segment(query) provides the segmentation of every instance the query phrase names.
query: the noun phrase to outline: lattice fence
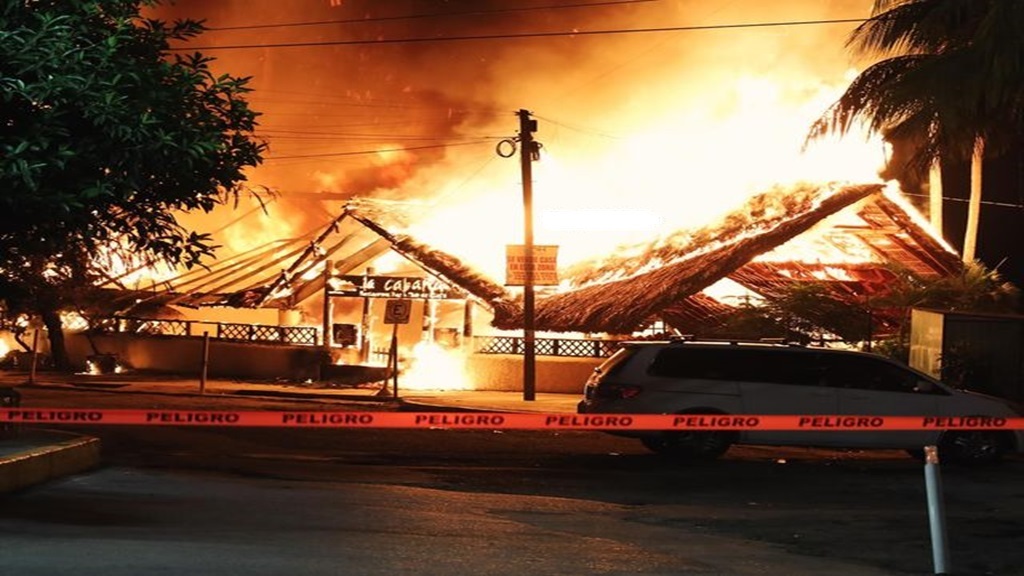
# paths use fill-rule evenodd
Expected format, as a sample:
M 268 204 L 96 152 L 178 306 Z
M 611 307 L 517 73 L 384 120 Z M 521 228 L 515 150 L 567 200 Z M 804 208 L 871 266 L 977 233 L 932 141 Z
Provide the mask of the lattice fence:
M 177 320 L 152 320 L 130 319 L 125 322 L 125 332 L 130 332 L 143 334 L 177 336 L 185 336 L 189 335 L 190 325 L 189 321 Z
M 222 340 L 283 343 L 288 344 L 315 346 L 319 344 L 319 331 L 316 327 L 300 326 L 280 326 L 249 324 L 199 322 L 204 326 L 216 325 L 216 331 L 213 337 Z M 196 322 L 181 320 L 130 318 L 105 318 L 94 322 L 93 328 L 105 332 L 114 332 L 172 336 L 192 336 L 192 326 Z
M 535 342 L 535 354 L 549 356 L 574 357 L 610 357 L 622 344 L 618 341 L 568 339 L 537 338 Z M 474 352 L 481 354 L 507 354 L 520 355 L 524 353 L 524 346 L 522 337 L 510 337 L 506 336 L 496 337 L 474 337 Z
M 228 323 L 215 323 L 217 329 L 214 337 L 222 340 L 276 343 L 315 346 L 321 341 L 319 331 L 316 327 L 300 326 L 280 326 Z M 622 341 L 542 338 L 536 338 L 535 343 L 535 353 L 540 356 L 595 358 L 610 357 L 621 345 Z M 95 323 L 93 328 L 109 332 L 124 332 L 170 336 L 191 336 L 193 322 L 181 320 L 130 318 L 108 318 Z M 480 354 L 501 354 L 522 355 L 524 351 L 523 338 L 507 336 L 478 336 L 473 338 L 473 352 Z M 384 349 L 376 360 L 386 357 L 388 350 Z M 204 327 L 214 323 L 203 322 Z
M 313 346 L 318 344 L 318 330 L 313 327 L 280 327 L 282 342 L 290 344 L 305 345 Z

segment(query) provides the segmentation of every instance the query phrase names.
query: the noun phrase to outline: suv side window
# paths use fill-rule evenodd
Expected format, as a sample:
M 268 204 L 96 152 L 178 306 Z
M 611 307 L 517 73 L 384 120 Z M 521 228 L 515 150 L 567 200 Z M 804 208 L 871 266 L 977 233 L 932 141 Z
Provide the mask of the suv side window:
M 917 393 L 939 392 L 923 385 L 930 383 L 913 372 L 878 358 L 862 356 L 835 354 L 822 354 L 822 363 L 825 367 L 825 376 L 826 384 L 831 387 L 891 392 Z
M 662 377 L 773 383 L 779 384 L 813 386 L 819 383 L 818 371 L 813 363 L 811 355 L 788 350 L 759 350 L 736 347 L 708 348 L 688 347 L 684 345 L 663 348 L 658 354 L 648 370 L 649 375 Z

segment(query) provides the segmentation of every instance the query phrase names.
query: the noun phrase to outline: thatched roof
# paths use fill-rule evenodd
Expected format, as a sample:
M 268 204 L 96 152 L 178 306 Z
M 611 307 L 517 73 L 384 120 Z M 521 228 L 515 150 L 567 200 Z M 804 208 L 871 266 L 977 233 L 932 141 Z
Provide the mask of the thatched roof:
M 675 327 L 706 326 L 719 322 L 732 308 L 700 292 L 725 276 L 768 298 L 796 282 L 825 279 L 838 296 L 856 298 L 883 291 L 889 279 L 883 266 L 894 262 L 922 278 L 942 277 L 961 270 L 959 257 L 919 221 L 917 213 L 880 184 L 846 185 L 804 185 L 766 191 L 717 223 L 695 230 L 679 231 L 645 244 L 623 248 L 605 257 L 573 266 L 561 274 L 571 288 L 567 292 L 536 295 L 535 328 L 542 331 L 629 334 L 660 318 Z M 412 218 L 401 206 L 364 201 L 348 203 L 340 215 L 320 230 L 314 230 L 298 238 L 278 240 L 256 250 L 217 262 L 211 269 L 192 272 L 164 283 L 163 290 L 151 293 L 162 303 L 188 306 L 291 307 L 324 289 L 324 265 L 329 261 L 337 274 L 350 274 L 389 250 L 396 252 L 423 271 L 486 305 L 494 312 L 494 327 L 513 330 L 523 328 L 522 298 L 451 254 L 437 249 L 405 233 Z M 854 242 L 877 256 L 878 264 L 811 263 L 785 260 L 788 241 L 816 237 L 805 233 L 819 223 L 840 253 Z M 856 213 L 855 223 L 833 224 L 828 217 L 841 211 Z M 842 277 L 828 278 L 829 272 L 840 268 Z M 761 261 L 777 250 L 774 261 Z
M 682 233 L 649 244 L 645 250 L 631 250 L 630 255 L 605 260 L 591 272 L 578 275 L 573 281 L 580 287 L 540 299 L 535 306 L 535 326 L 538 330 L 625 334 L 638 330 L 656 313 L 720 280 L 761 254 L 804 232 L 824 218 L 883 189 L 882 183 L 844 186 L 802 185 L 786 189 L 776 189 L 755 197 L 741 210 L 728 215 L 723 221 L 690 234 Z M 496 313 L 494 324 L 498 328 L 513 329 L 523 325 L 522 312 L 510 315 Z
M 449 284 L 457 287 L 474 296 L 494 309 L 515 310 L 519 307 L 513 302 L 514 298 L 505 288 L 465 263 L 457 257 L 420 242 L 405 234 L 393 234 L 363 212 L 356 210 L 349 210 L 350 215 L 389 242 L 392 249 L 416 264 L 428 273 Z
M 346 205 L 341 214 L 322 228 L 295 238 L 274 241 L 249 252 L 218 261 L 208 268 L 191 271 L 153 287 L 148 297 L 162 303 L 187 307 L 220 306 L 243 308 L 290 308 L 324 290 L 324 268 L 329 261 L 337 274 L 350 274 L 389 250 L 393 250 L 430 275 L 497 309 L 513 307 L 513 297 L 500 285 L 478 272 L 455 256 L 428 246 L 397 230 L 405 229 L 410 216 L 399 206 L 363 201 L 353 201 Z

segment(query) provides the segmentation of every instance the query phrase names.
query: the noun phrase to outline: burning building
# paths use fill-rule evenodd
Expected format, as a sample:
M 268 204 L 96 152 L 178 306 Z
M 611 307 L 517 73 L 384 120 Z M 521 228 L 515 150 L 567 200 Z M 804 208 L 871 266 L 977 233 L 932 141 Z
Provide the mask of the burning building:
M 557 348 L 598 350 L 587 356 L 605 356 L 611 349 L 584 345 L 638 336 L 653 325 L 698 335 L 735 308 L 713 288 L 725 280 L 769 300 L 781 286 L 805 281 L 829 285 L 836 297 L 856 300 L 883 295 L 894 264 L 926 280 L 959 273 L 961 261 L 890 185 L 804 185 L 767 190 L 713 224 L 691 230 L 681 230 L 637 246 L 625 246 L 597 261 L 579 262 L 567 268 L 562 284 L 539 293 L 534 324 L 548 344 L 541 346 L 541 356 L 558 356 Z M 382 365 L 389 332 L 400 341 L 410 362 L 429 353 L 421 344 L 444 348 L 453 363 L 451 378 L 466 386 L 463 368 L 472 360 L 483 373 L 481 355 L 498 352 L 516 357 L 523 316 L 521 294 L 449 252 L 420 241 L 406 232 L 414 226 L 405 208 L 384 202 L 351 202 L 325 228 L 221 262 L 207 270 L 185 274 L 153 286 L 144 301 L 185 309 L 277 309 L 281 325 L 313 329 L 312 340 L 297 343 L 321 347 L 327 366 Z M 400 326 L 385 322 L 387 301 L 406 300 L 414 313 Z M 326 369 L 332 375 L 352 374 L 353 368 Z M 515 378 L 509 383 L 491 379 L 492 386 L 514 388 Z
M 524 322 L 520 293 L 502 284 L 504 246 L 518 242 L 522 231 L 521 183 L 515 163 L 496 157 L 494 143 L 510 137 L 514 110 L 528 106 L 538 120 L 543 155 L 534 172 L 539 243 L 559 246 L 563 285 L 538 292 L 536 322 L 542 333 L 579 340 L 628 337 L 656 323 L 687 333 L 700 333 L 736 308 L 725 289 L 769 299 L 794 282 L 822 281 L 842 299 L 868 298 L 882 291 L 894 262 L 925 279 L 959 271 L 959 259 L 898 192 L 886 191 L 877 176 L 888 158 L 880 138 L 861 134 L 805 146 L 806 129 L 854 76 L 839 39 L 870 9 L 861 0 L 745 2 L 734 11 L 690 1 L 578 4 L 474 2 L 472 11 L 457 3 L 426 0 L 325 2 L 321 0 L 204 2 L 180 0 L 159 15 L 203 17 L 211 30 L 187 47 L 217 56 L 215 66 L 252 78 L 251 104 L 263 113 L 258 134 L 270 143 L 270 154 L 249 180 L 276 191 L 275 197 L 243 214 L 188 215 L 187 225 L 213 233 L 224 246 L 211 269 L 119 282 L 148 302 L 174 308 L 187 319 L 236 325 L 231 334 L 322 349 L 344 364 L 372 363 L 392 328 L 383 324 L 385 296 L 360 296 L 354 277 L 421 278 L 442 285 L 445 298 L 415 296 L 410 322 L 395 330 L 401 343 L 457 340 L 464 350 L 475 335 L 511 339 L 503 350 L 511 351 Z

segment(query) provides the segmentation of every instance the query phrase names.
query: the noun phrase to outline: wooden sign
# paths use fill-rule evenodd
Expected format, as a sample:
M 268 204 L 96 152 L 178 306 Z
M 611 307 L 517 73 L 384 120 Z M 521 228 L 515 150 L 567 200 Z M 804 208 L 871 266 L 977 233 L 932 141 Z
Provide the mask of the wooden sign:
M 462 297 L 461 293 L 447 284 L 435 278 L 429 277 L 410 277 L 367 275 L 345 275 L 330 279 L 334 286 L 327 292 L 331 296 L 347 296 L 377 298 L 428 299 L 458 299 Z
M 557 267 L 557 259 L 558 245 L 534 245 L 532 262 L 533 280 L 532 284 L 536 286 L 555 285 L 559 283 Z M 506 286 L 522 286 L 526 284 L 526 277 L 527 267 L 531 264 L 526 256 L 525 245 L 506 245 Z

